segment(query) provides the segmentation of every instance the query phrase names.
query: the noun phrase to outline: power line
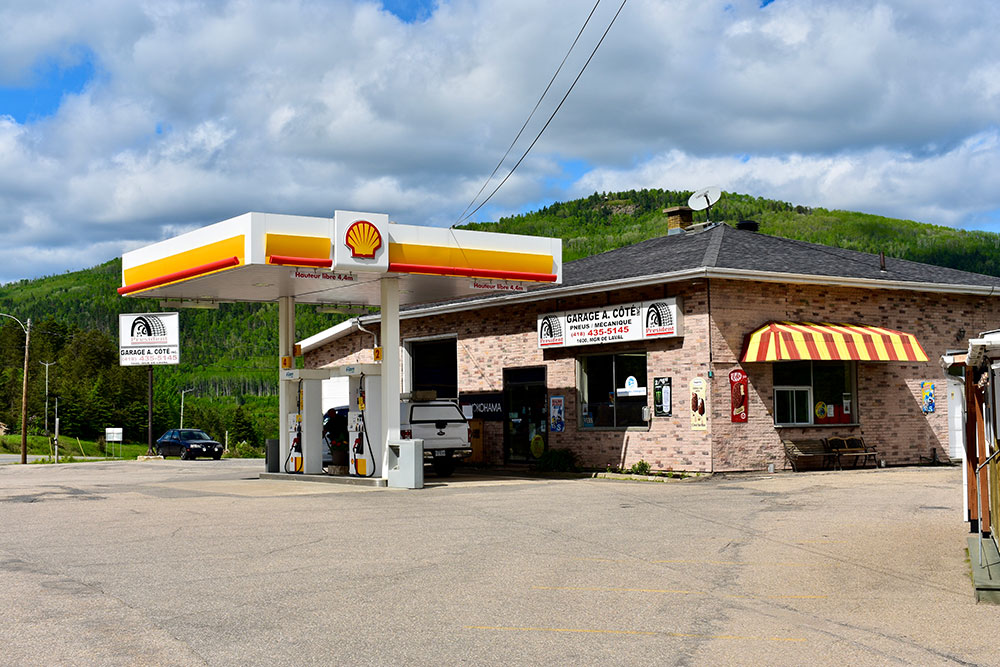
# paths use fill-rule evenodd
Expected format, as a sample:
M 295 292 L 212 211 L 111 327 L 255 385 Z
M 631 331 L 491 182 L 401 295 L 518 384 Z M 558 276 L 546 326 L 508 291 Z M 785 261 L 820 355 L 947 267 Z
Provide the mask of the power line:
M 569 56 L 574 49 L 579 39 L 602 0 L 598 0 L 595 4 L 552 77 L 529 115 L 506 151 L 494 169 L 479 190 L 454 223 L 459 224 L 468 210 L 475 202 L 495 175 L 506 159 L 547 94 Z
M 506 182 L 523 161 L 552 121 L 572 91 L 601 45 L 626 4 L 628 0 L 623 0 L 620 6 L 599 41 L 569 88 L 542 128 L 511 170 L 490 194 L 474 209 L 459 220 L 456 224 L 460 224 L 470 218 L 487 203 Z

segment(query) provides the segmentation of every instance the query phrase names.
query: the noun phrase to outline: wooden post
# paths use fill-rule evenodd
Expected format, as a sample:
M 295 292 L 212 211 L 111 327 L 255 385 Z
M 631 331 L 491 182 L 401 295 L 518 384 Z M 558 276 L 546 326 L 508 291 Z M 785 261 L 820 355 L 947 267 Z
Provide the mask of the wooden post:
M 976 467 L 988 457 L 984 414 L 985 404 L 988 394 L 976 385 L 976 400 L 977 436 L 977 446 Z M 976 484 L 978 498 L 979 520 L 978 530 L 984 537 L 989 535 L 991 526 L 990 519 L 989 488 L 987 484 L 980 484 L 980 480 L 988 475 L 988 470 L 983 469 L 977 477 Z
M 970 525 L 970 533 L 978 533 L 978 502 L 977 485 L 975 471 L 978 459 L 977 436 L 977 424 L 979 420 L 979 409 L 976 398 L 977 390 L 975 376 L 976 370 L 970 366 L 966 366 L 965 377 L 966 418 L 964 439 L 965 457 L 965 469 L 968 515 L 967 520 Z

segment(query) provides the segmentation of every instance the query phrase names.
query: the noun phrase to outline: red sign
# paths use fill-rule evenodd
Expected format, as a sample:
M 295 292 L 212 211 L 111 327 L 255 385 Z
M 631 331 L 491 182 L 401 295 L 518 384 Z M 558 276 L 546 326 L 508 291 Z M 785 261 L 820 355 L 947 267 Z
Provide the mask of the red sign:
M 731 391 L 731 421 L 734 423 L 746 423 L 748 420 L 748 378 L 745 372 L 739 368 L 730 372 L 729 376 Z

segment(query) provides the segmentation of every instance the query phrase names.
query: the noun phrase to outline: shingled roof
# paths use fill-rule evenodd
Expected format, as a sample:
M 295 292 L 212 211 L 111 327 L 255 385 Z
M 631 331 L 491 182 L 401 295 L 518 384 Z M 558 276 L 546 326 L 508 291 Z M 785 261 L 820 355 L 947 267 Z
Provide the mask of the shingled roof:
M 879 255 L 783 238 L 734 228 L 721 222 L 689 229 L 683 233 L 659 237 L 564 264 L 562 284 L 541 286 L 524 294 L 486 294 L 451 301 L 407 306 L 400 310 L 408 317 L 549 298 L 565 294 L 703 277 L 746 280 L 765 280 L 791 283 L 848 284 L 871 288 L 905 289 L 1000 296 L 1000 278 L 917 262 L 887 257 L 882 271 Z M 311 349 L 353 331 L 353 319 L 303 341 L 303 349 Z M 361 317 L 364 322 L 378 322 L 379 315 Z
M 789 239 L 738 229 L 719 223 L 697 231 L 655 238 L 636 244 L 566 263 L 564 267 L 562 287 L 577 286 L 703 268 L 743 271 L 764 274 L 782 274 L 881 281 L 887 283 L 905 282 L 942 285 L 1000 287 L 1000 278 L 895 258 L 885 258 L 886 271 L 881 271 L 879 255 Z

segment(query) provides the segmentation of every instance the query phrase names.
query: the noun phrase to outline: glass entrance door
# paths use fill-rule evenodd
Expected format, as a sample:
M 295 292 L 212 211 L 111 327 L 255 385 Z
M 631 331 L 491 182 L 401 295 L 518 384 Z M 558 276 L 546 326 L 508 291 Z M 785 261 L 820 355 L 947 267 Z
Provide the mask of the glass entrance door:
M 537 460 L 547 449 L 548 416 L 547 411 L 547 393 L 544 367 L 536 368 L 504 369 L 504 445 L 506 462 L 527 462 Z

